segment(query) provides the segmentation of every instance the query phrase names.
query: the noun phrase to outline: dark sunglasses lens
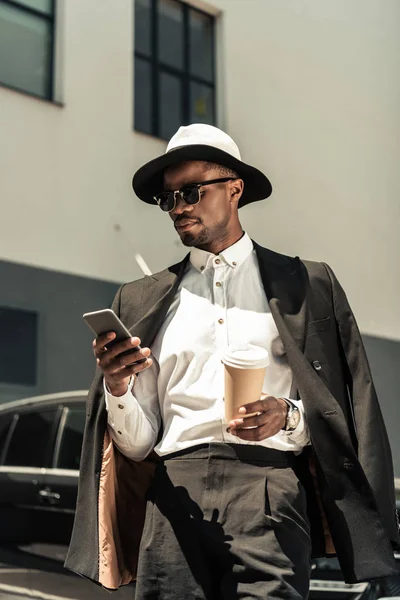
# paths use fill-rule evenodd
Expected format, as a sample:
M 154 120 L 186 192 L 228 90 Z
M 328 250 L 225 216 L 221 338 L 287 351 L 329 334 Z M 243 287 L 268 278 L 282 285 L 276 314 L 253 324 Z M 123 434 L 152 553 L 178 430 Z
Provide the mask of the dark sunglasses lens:
M 197 186 L 188 186 L 184 188 L 182 188 L 181 193 L 184 201 L 188 204 L 196 204 L 199 200 L 200 196 L 199 194 L 199 190 Z
M 173 209 L 174 203 L 174 194 L 171 192 L 166 192 L 158 195 L 157 197 L 161 210 L 168 212 L 169 211 Z

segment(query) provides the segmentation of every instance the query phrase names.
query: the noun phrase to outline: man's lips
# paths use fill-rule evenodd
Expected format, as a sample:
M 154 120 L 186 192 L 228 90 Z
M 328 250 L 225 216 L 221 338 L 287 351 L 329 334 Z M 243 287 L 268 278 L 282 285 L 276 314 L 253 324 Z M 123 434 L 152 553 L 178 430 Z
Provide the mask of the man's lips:
M 194 225 L 198 224 L 198 221 L 195 221 L 184 219 L 175 224 L 176 229 L 180 229 L 184 230 L 188 229 Z

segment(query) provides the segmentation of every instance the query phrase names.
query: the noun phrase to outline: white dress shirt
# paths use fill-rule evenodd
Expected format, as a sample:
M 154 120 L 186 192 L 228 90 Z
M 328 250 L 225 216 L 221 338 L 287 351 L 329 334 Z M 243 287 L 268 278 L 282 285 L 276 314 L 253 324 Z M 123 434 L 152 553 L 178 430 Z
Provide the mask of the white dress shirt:
M 216 256 L 199 248 L 192 248 L 188 265 L 178 290 L 151 348 L 153 364 L 137 378 L 132 389 L 120 397 L 114 397 L 105 389 L 109 431 L 115 443 L 122 453 L 133 460 L 143 460 L 153 448 L 160 456 L 202 443 L 216 442 L 254 444 L 286 451 L 299 452 L 310 441 L 301 400 L 294 401 L 298 406 L 301 418 L 298 426 L 294 432 L 280 431 L 275 435 L 260 442 L 248 442 L 228 433 L 224 413 L 224 368 L 220 358 L 227 348 L 249 343 L 263 347 L 269 352 L 270 363 L 266 370 L 263 392 L 278 397 L 289 397 L 292 381 L 292 373 L 265 294 L 253 245 L 248 235 L 244 234 L 240 240 Z M 161 423 L 163 427 L 162 438 L 155 447 Z

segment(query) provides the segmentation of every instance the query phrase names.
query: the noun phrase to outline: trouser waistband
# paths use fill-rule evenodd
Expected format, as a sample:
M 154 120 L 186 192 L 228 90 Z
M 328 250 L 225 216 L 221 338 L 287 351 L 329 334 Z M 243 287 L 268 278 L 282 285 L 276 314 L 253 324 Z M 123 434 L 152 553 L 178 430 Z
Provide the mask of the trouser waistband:
M 182 459 L 217 459 L 246 461 L 285 465 L 289 466 L 293 464 L 295 454 L 291 451 L 284 451 L 257 445 L 234 444 L 226 443 L 212 442 L 197 445 L 165 455 L 161 457 L 163 461 Z

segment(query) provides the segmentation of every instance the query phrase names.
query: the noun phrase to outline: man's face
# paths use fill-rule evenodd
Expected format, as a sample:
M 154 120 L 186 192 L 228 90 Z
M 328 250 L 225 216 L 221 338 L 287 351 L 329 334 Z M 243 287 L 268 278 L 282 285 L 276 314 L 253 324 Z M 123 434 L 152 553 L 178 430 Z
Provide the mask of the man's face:
M 201 188 L 201 197 L 199 203 L 192 205 L 186 204 L 177 194 L 175 207 L 169 214 L 184 245 L 200 247 L 206 249 L 210 244 L 228 238 L 234 222 L 234 218 L 237 218 L 237 202 L 232 202 L 232 188 L 233 180 L 225 183 L 218 183 L 205 186 Z M 164 177 L 164 191 L 172 191 L 177 190 L 189 184 L 218 179 L 224 176 L 216 169 L 206 170 L 204 162 L 198 161 L 182 163 L 175 167 L 166 170 Z

